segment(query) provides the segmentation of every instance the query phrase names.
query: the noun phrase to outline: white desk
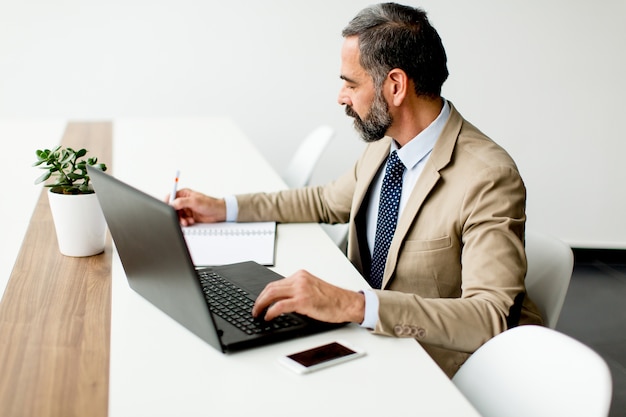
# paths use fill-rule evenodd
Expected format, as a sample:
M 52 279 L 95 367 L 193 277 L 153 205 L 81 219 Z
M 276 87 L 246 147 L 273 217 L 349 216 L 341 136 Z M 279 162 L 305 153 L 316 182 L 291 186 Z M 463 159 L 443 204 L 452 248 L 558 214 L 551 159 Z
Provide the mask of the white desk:
M 399 415 L 450 416 L 474 416 L 478 415 L 452 383 L 414 340 L 376 336 L 357 326 L 350 326 L 330 332 L 229 355 L 220 353 L 162 313 L 129 288 L 119 261 L 115 255 L 113 265 L 109 416 L 244 416 L 261 415 L 284 416 L 395 416 Z M 227 120 L 220 119 L 188 120 L 115 120 L 114 125 L 114 174 L 121 179 L 161 199 L 169 192 L 174 171 L 181 169 L 180 187 L 189 186 L 216 196 L 231 192 L 270 191 L 283 187 L 283 182 L 237 128 Z M 317 224 L 291 224 L 278 226 L 276 265 L 273 269 L 284 275 L 303 268 L 338 285 L 353 289 L 362 288 L 367 284 Z M 367 350 L 366 357 L 301 377 L 283 368 L 276 362 L 277 357 L 337 339 L 344 339 Z

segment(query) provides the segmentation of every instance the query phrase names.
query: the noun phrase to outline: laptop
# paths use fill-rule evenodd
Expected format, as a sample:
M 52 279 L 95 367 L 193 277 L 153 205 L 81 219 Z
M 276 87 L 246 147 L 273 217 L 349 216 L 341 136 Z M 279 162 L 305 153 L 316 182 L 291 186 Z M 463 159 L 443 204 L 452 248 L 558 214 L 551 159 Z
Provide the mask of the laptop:
M 88 166 L 88 173 L 90 177 L 130 286 L 135 291 L 180 324 L 218 350 L 227 353 L 334 329 L 342 325 L 322 322 L 297 314 L 287 314 L 268 322 L 251 317 L 251 307 L 254 300 L 268 283 L 283 278 L 279 274 L 253 261 L 206 267 L 196 267 L 193 263 L 175 210 L 167 204 L 99 170 Z

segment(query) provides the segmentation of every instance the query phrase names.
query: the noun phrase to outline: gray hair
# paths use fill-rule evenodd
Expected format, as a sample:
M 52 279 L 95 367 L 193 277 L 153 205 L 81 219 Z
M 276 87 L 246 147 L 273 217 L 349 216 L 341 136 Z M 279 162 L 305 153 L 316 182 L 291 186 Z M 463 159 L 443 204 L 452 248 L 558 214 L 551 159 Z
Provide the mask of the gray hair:
M 393 3 L 382 3 L 362 9 L 342 31 L 342 37 L 358 36 L 361 66 L 373 77 L 375 84 L 379 89 L 388 74 L 394 67 L 405 71 L 410 79 L 414 81 L 417 96 L 440 97 L 441 88 L 448 76 L 447 57 L 441 40 L 436 30 L 432 27 L 423 10 Z

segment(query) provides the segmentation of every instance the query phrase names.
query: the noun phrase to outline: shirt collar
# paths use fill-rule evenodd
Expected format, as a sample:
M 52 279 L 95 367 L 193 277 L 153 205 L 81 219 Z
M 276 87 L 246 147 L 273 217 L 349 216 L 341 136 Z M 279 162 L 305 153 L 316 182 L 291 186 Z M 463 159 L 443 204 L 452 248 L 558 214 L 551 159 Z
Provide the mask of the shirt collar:
M 399 158 L 405 166 L 407 170 L 411 170 L 431 152 L 445 125 L 450 115 L 450 107 L 448 101 L 444 99 L 444 104 L 440 113 L 436 119 L 425 129 L 400 149 L 394 139 L 391 143 L 390 153 L 396 150 Z

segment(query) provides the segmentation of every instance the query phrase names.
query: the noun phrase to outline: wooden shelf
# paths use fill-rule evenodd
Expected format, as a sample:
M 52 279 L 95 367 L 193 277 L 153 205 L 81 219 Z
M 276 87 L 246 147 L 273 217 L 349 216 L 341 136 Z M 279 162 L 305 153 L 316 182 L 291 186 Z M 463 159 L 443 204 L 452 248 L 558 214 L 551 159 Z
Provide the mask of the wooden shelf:
M 44 188 L 37 203 L 0 305 L 0 412 L 1 416 L 107 416 L 108 412 L 112 244 L 108 236 L 104 253 L 92 257 L 76 258 L 63 256 L 59 251 L 47 197 L 48 188 Z M 96 156 L 112 170 L 112 122 L 69 122 L 61 141 L 62 145 L 77 148 L 86 147 L 89 156 Z

